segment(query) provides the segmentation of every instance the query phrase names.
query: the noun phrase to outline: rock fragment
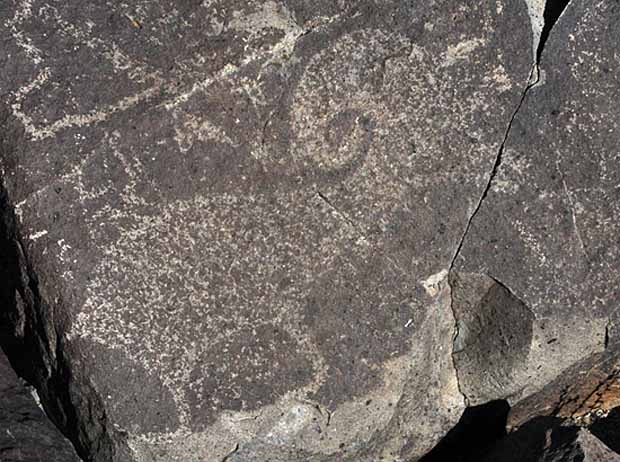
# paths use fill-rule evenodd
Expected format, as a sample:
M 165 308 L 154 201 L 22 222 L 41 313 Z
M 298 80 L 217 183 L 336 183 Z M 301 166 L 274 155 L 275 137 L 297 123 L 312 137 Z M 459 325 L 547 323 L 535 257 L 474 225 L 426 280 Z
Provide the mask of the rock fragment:
M 77 462 L 81 460 L 76 454 L 71 444 L 48 419 L 41 407 L 34 389 L 23 383 L 16 375 L 4 354 L 0 350 L 0 459 L 4 462 L 38 462 L 44 460 L 60 462 Z
M 526 377 L 527 362 L 532 342 L 534 316 L 530 309 L 504 286 L 496 280 L 484 275 L 453 272 L 450 279 L 452 290 L 452 305 L 457 324 L 457 334 L 454 340 L 453 355 L 461 389 L 466 397 L 470 406 L 481 405 L 495 400 L 507 398 L 519 392 Z

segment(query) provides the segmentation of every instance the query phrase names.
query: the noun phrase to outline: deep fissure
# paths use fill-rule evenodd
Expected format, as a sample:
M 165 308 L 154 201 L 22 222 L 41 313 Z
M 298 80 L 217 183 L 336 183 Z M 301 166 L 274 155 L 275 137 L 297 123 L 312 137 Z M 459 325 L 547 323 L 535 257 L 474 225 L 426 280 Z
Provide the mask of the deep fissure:
M 564 11 L 570 2 L 570 0 L 547 0 L 544 11 L 544 23 L 539 43 L 537 48 L 536 59 L 536 63 L 539 63 L 546 43 L 553 28 Z

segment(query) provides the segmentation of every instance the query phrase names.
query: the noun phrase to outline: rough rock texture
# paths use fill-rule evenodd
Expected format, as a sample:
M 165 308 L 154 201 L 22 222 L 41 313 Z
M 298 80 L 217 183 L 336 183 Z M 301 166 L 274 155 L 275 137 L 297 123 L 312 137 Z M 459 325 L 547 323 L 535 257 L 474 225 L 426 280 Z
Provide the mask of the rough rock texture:
M 538 392 L 531 395 L 515 404 L 510 413 L 507 423 L 509 428 L 516 428 L 536 416 L 548 416 L 557 417 L 588 425 L 601 416 L 620 406 L 620 356 L 618 348 L 594 354 L 580 361 L 563 371 L 561 375 L 546 385 Z
M 620 454 L 614 452 L 586 430 L 580 430 L 577 437 L 574 442 L 568 443 L 554 450 L 546 459 L 552 461 L 573 461 L 580 460 L 584 462 L 620 462 Z
M 475 5 L 358 2 L 307 10 L 294 2 L 207 2 L 182 9 L 166 1 L 141 3 L 129 8 L 98 3 L 60 4 L 18 2 L 3 21 L 11 66 L 2 75 L 2 93 L 7 94 L 2 164 L 9 203 L 14 205 L 20 239 L 10 237 L 30 268 L 32 298 L 16 286 L 14 323 L 38 323 L 33 333 L 14 332 L 14 351 L 37 336 L 33 354 L 47 359 L 34 378 L 47 402 L 60 392 L 47 377 L 79 370 L 70 393 L 56 406 L 59 413 L 78 412 L 60 424 L 80 438 L 82 451 L 102 461 L 129 447 L 135 460 L 220 460 L 236 448 L 233 460 L 305 460 L 403 458 L 426 453 L 459 418 L 464 407 L 451 358 L 454 323 L 445 276 L 468 219 L 485 186 L 508 125 L 527 84 L 533 59 L 531 26 L 526 3 L 488 1 Z
M 549 403 L 564 400 L 562 381 L 588 374 L 577 395 L 586 397 L 603 382 L 587 371 L 615 364 L 620 273 L 620 170 L 618 166 L 619 35 L 620 7 L 616 1 L 572 0 L 554 28 L 541 1 L 491 0 L 373 1 L 138 1 L 131 4 L 93 1 L 14 0 L 0 10 L 3 49 L 0 55 L 0 266 L 1 342 L 19 373 L 37 387 L 43 406 L 85 459 L 99 462 L 410 461 L 427 454 L 460 420 L 467 407 L 505 399 L 514 407 L 510 417 L 559 414 Z
M 456 369 L 459 375 L 460 388 L 472 406 L 483 404 L 500 397 L 506 397 L 518 392 L 527 378 L 525 364 L 529 353 L 533 335 L 532 330 L 534 316 L 528 307 L 499 282 L 485 275 L 453 272 L 450 279 L 450 283 L 453 290 L 452 305 L 457 324 L 457 334 L 454 340 L 453 355 Z
M 4 353 L 0 349 L 0 461 L 5 462 L 37 462 L 44 461 L 67 462 L 76 462 L 80 460 L 69 442 L 47 418 L 43 411 L 38 406 L 36 393 L 16 376 Z
M 571 1 L 550 35 L 541 56 L 539 83 L 530 88 L 514 120 L 488 192 L 474 217 L 455 266 L 459 271 L 485 274 L 500 282 L 533 313 L 531 347 L 527 355 L 519 360 L 527 372 L 518 393 L 508 389 L 491 397 L 495 399 L 509 397 L 514 402 L 547 384 L 563 370 L 584 358 L 603 351 L 615 333 L 609 320 L 620 305 L 620 249 L 616 244 L 620 235 L 620 182 L 619 155 L 620 129 L 616 100 L 620 97 L 620 64 L 614 56 L 620 43 L 617 25 L 620 18 L 620 8 L 616 2 L 599 2 Z

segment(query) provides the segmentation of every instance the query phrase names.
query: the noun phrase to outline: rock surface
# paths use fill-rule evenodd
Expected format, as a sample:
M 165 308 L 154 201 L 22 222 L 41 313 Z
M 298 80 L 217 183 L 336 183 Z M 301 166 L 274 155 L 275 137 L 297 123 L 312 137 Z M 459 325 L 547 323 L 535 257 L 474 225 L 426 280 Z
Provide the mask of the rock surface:
M 528 353 L 518 360 L 521 371 L 516 390 L 507 388 L 487 397 L 491 399 L 508 398 L 513 402 L 543 387 L 564 370 L 585 358 L 603 351 L 616 336 L 613 323 L 620 299 L 620 249 L 616 244 L 620 235 L 620 154 L 618 150 L 620 127 L 617 106 L 611 102 L 620 98 L 620 64 L 614 56 L 620 41 L 617 31 L 620 9 L 616 2 L 599 2 L 571 1 L 553 29 L 540 58 L 540 81 L 529 90 L 513 122 L 490 188 L 473 219 L 455 266 L 458 271 L 484 274 L 500 282 L 533 313 L 533 320 L 524 334 L 532 338 Z
M 29 387 L 19 380 L 4 354 L 0 350 L 0 461 L 5 462 L 38 462 L 43 461 L 66 462 L 76 462 L 80 460 L 71 445 L 51 422 L 37 404 L 36 394 Z
M 312 2 L 296 1 L 113 2 L 16 0 L 0 11 L 0 162 L 3 184 L 0 196 L 0 302 L 3 307 L 0 340 L 20 375 L 36 386 L 44 406 L 84 459 L 99 462 L 410 461 L 426 455 L 460 420 L 466 408 L 505 399 L 514 407 L 508 420 L 516 426 L 538 415 L 563 416 L 550 404 L 567 396 L 561 382 L 616 363 L 620 266 L 620 187 L 618 112 L 620 64 L 614 54 L 620 45 L 620 6 L 613 1 L 572 0 L 554 28 L 540 1 Z M 588 375 L 577 396 L 605 382 L 614 390 L 617 376 Z

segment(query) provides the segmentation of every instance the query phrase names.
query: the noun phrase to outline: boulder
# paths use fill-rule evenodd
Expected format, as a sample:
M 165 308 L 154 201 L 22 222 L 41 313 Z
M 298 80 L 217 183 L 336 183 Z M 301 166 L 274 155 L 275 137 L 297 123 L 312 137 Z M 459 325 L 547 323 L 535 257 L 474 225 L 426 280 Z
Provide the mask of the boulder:
M 572 0 L 556 24 L 540 0 L 420 1 L 138 1 L 130 4 L 90 1 L 15 0 L 13 7 L 0 9 L 3 48 L 0 54 L 0 301 L 0 343 L 18 374 L 36 387 L 43 407 L 85 460 L 97 462 L 408 461 L 427 455 L 472 407 L 496 401 L 514 406 L 508 421 L 558 414 L 550 403 L 562 394 L 562 377 L 579 377 L 589 365 L 615 364 L 620 256 L 620 199 L 618 157 L 618 4 Z

